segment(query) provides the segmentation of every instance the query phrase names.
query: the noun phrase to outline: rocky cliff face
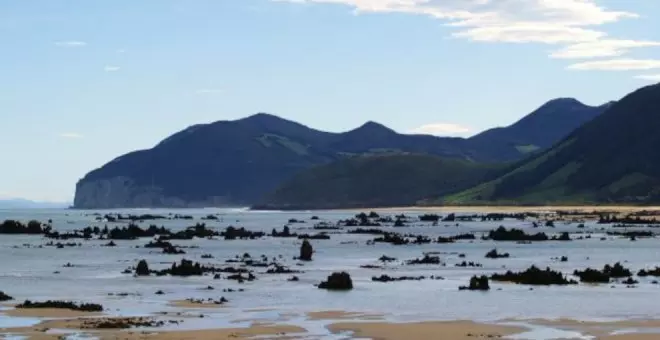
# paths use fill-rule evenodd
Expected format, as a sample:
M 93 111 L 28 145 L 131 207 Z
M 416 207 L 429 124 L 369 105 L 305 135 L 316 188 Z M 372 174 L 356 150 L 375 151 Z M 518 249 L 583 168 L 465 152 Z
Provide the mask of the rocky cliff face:
M 153 186 L 141 186 L 136 184 L 135 181 L 127 177 L 122 176 L 106 179 L 100 179 L 91 181 L 79 182 L 77 186 L 74 207 L 81 209 L 108 209 L 131 208 L 152 208 L 156 207 L 167 208 L 190 208 L 227 205 L 229 202 L 222 197 L 209 197 L 203 200 L 187 201 L 179 197 L 169 196 L 164 193 L 162 188 Z

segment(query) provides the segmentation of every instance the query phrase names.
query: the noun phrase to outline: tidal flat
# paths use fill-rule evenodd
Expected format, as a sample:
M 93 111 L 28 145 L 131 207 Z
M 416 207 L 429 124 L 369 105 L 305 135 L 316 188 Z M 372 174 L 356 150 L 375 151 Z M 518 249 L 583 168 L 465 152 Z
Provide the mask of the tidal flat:
M 660 216 L 655 208 L 569 207 L 526 207 L 519 209 L 447 207 L 443 208 L 286 212 L 233 209 L 83 211 L 73 210 L 0 210 L 0 290 L 10 298 L 0 306 L 0 335 L 9 338 L 56 339 L 60 338 L 195 339 L 249 338 L 326 339 L 429 339 L 429 334 L 445 334 L 437 339 L 475 339 L 493 337 L 520 339 L 660 339 L 659 306 L 654 302 L 660 295 L 660 238 Z M 21 308 L 28 300 L 33 304 L 47 301 L 102 305 L 102 312 L 56 308 Z M 332 273 L 349 273 L 352 289 L 332 289 Z M 474 278 L 486 277 L 489 285 L 470 288 Z M 313 250 L 303 251 L 305 238 Z M 331 289 L 318 289 L 326 281 Z

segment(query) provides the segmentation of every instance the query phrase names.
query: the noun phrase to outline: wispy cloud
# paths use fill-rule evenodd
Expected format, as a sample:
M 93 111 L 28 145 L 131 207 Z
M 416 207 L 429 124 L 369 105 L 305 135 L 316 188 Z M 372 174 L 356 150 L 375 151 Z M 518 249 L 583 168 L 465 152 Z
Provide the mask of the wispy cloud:
M 105 72 L 116 72 L 120 70 L 122 68 L 118 66 L 107 65 L 109 66 L 105 66 L 104 69 Z
M 220 94 L 224 92 L 222 89 L 199 89 L 194 92 L 199 95 L 210 94 Z
M 68 132 L 66 133 L 61 133 L 59 136 L 63 138 L 74 139 L 80 139 L 85 137 L 81 134 L 73 132 Z
M 602 60 L 577 63 L 569 66 L 568 69 L 579 70 L 590 70 L 613 71 L 643 70 L 660 69 L 660 60 L 650 59 L 611 59 L 607 60 Z
M 627 53 L 632 49 L 636 48 L 660 46 L 660 42 L 650 41 L 620 40 L 603 39 L 601 40 L 580 43 L 567 46 L 551 54 L 551 57 L 556 58 L 572 59 L 606 57 L 616 57 L 621 56 Z
M 409 130 L 408 133 L 415 134 L 420 134 L 443 135 L 463 135 L 472 131 L 472 129 L 458 124 L 448 123 L 431 123 Z
M 126 49 L 120 48 L 121 49 L 118 49 L 117 48 L 116 53 L 121 54 L 126 53 Z
M 660 41 L 624 40 L 609 36 L 602 26 L 623 20 L 638 18 L 638 14 L 622 10 L 612 10 L 599 5 L 596 0 L 271 0 L 276 2 L 341 4 L 349 6 L 358 14 L 364 12 L 422 14 L 441 20 L 446 25 L 455 29 L 451 36 L 480 42 L 503 43 L 532 43 L 558 45 L 559 49 L 551 52 L 550 56 L 554 58 L 572 59 L 621 56 L 633 49 L 660 45 Z M 622 5 L 626 2 L 617 2 Z
M 82 47 L 87 45 L 87 43 L 82 41 L 59 41 L 54 43 L 56 46 L 63 47 Z
M 638 79 L 645 80 L 656 82 L 660 82 L 660 74 L 650 74 L 646 75 L 639 75 L 634 78 Z

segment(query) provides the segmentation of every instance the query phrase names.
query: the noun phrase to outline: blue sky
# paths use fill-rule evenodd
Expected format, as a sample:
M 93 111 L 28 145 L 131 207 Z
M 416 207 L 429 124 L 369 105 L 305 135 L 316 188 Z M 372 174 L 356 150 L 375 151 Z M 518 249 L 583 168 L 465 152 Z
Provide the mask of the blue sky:
M 401 132 L 424 131 L 437 134 L 467 136 L 493 126 L 508 125 L 554 97 L 574 97 L 593 106 L 617 98 L 638 87 L 660 80 L 660 0 L 148 0 L 0 0 L 0 140 L 4 165 L 0 170 L 0 196 L 56 201 L 71 201 L 76 181 L 91 170 L 124 153 L 153 146 L 167 136 L 192 124 L 244 117 L 257 112 L 270 112 L 322 130 L 345 131 L 373 119 Z

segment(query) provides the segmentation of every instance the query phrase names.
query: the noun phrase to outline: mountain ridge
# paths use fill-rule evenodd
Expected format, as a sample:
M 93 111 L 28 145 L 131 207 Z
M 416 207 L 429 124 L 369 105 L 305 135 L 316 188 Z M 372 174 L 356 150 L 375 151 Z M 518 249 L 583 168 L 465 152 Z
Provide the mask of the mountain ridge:
M 652 156 L 660 145 L 660 138 L 654 128 L 660 124 L 660 83 L 636 90 L 609 107 L 606 112 L 573 132 L 552 148 L 519 164 L 508 173 L 494 180 L 439 200 L 442 204 L 477 204 L 500 203 L 537 204 L 578 203 L 593 204 L 606 203 L 629 204 L 646 204 L 660 202 L 660 162 L 656 162 Z
M 521 151 L 517 148 L 533 142 L 507 136 L 474 141 L 470 139 L 401 134 L 377 122 L 367 122 L 359 127 L 345 132 L 335 133 L 322 131 L 266 113 L 260 113 L 233 121 L 218 121 L 213 123 L 192 125 L 166 138 L 152 148 L 127 153 L 90 172 L 76 184 L 75 208 L 191 207 L 238 205 L 249 205 L 258 201 L 263 195 L 276 189 L 279 185 L 300 172 L 318 165 L 331 163 L 349 156 L 377 154 L 418 153 L 478 162 L 509 161 L 518 159 L 539 149 Z M 569 117 L 570 123 L 560 126 L 559 134 L 568 133 L 582 118 Z M 599 108 L 577 103 L 571 104 L 596 116 L 602 112 Z M 566 110 L 558 106 L 557 111 Z

